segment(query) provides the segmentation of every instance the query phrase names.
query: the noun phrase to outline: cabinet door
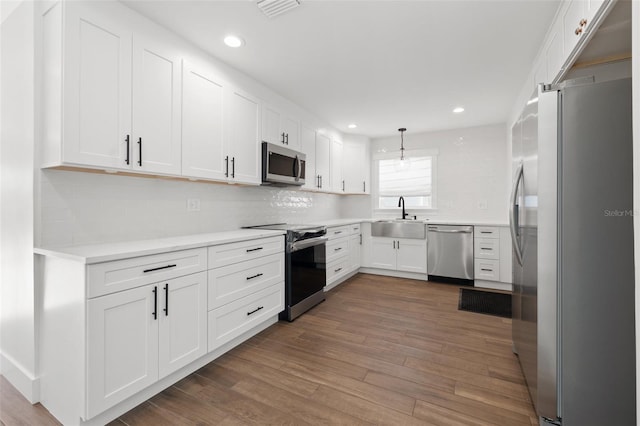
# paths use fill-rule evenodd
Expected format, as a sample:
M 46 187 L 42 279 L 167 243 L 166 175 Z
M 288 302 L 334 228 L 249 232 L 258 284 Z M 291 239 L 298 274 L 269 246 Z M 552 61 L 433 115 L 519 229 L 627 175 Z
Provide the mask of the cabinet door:
M 228 152 L 230 153 L 229 177 L 230 181 L 234 182 L 260 185 L 261 179 L 260 119 L 260 103 L 257 98 L 245 92 L 234 88 L 230 93 L 230 116 L 231 122 Z
M 371 267 L 376 268 L 396 270 L 396 255 L 395 240 L 388 238 L 371 237 Z
M 342 163 L 343 153 L 343 142 L 337 139 L 332 139 L 331 142 L 331 164 L 330 164 L 332 188 L 333 192 L 338 192 L 340 193 L 345 192 L 345 183 L 343 177 Z
M 182 175 L 186 176 L 219 180 L 226 180 L 226 176 L 224 143 L 227 136 L 224 108 L 227 85 L 217 75 L 205 66 L 199 66 L 183 61 L 182 110 Z
M 159 288 L 155 285 L 149 285 L 88 300 L 87 312 L 88 320 L 87 331 L 88 349 L 86 370 L 88 379 L 87 400 L 87 415 L 91 417 L 128 398 L 158 380 L 158 320 L 154 318 L 154 312 L 160 313 L 156 304 Z
M 420 273 L 427 273 L 427 251 L 426 240 L 398 239 L 396 240 L 397 254 L 397 270 L 402 271 Z
M 345 192 L 349 193 L 360 194 L 367 193 L 368 189 L 368 165 L 369 161 L 365 143 L 348 141 L 344 143 L 343 154 L 343 177 L 345 181 Z
M 133 133 L 134 169 L 163 174 L 180 174 L 181 169 L 180 118 L 180 56 L 170 47 L 172 42 L 153 37 L 138 34 L 134 37 L 133 66 Z
M 330 167 L 331 159 L 331 142 L 328 136 L 320 133 L 316 133 L 316 178 L 319 178 L 317 185 L 321 191 L 331 191 L 331 171 Z
M 285 134 L 285 143 L 287 147 L 294 149 L 300 149 L 300 125 L 299 121 L 295 118 L 290 116 L 282 116 L 281 126 L 282 124 L 282 130 Z
M 206 354 L 207 350 L 207 298 L 206 294 L 207 280 L 206 272 L 201 272 L 160 283 L 158 287 L 161 294 L 159 298 L 159 320 L 160 324 L 159 343 L 159 377 L 162 378 Z
M 360 268 L 360 263 L 361 249 L 360 251 L 361 243 L 361 234 L 350 236 L 349 241 L 349 271 L 353 271 Z
M 306 154 L 305 175 L 305 183 L 303 187 L 305 189 L 317 189 L 316 168 L 316 148 L 315 131 L 302 125 L 301 132 L 301 151 Z
M 567 8 L 563 17 L 564 51 L 563 58 L 567 59 L 586 29 L 586 26 L 581 27 L 580 23 L 583 18 L 585 18 L 586 8 L 586 4 L 585 0 L 573 0 Z
M 279 110 L 272 106 L 264 103 L 262 109 L 262 140 L 274 144 L 284 144 L 285 138 L 284 140 L 283 132 L 280 125 L 281 119 L 281 114 Z
M 132 145 L 131 126 L 131 69 L 132 33 L 105 4 L 89 5 L 85 2 L 72 2 L 66 5 L 69 11 L 65 27 L 66 39 L 64 78 L 64 130 L 62 159 L 65 163 L 121 169 L 130 169 L 133 162 L 127 151 L 127 135 Z

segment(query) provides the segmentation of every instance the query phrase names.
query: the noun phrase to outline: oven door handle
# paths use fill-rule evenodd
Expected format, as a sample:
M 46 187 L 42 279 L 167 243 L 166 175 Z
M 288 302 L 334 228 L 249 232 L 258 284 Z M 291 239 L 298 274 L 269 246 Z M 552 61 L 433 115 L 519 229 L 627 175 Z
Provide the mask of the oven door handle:
M 294 252 L 311 247 L 319 245 L 325 244 L 328 239 L 327 237 L 315 237 L 317 238 L 312 238 L 291 243 L 290 246 L 290 252 Z

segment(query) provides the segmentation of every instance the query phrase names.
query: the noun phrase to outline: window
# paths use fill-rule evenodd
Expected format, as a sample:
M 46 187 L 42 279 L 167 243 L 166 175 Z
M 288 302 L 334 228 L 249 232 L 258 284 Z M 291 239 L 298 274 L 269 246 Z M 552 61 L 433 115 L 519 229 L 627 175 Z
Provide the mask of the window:
M 377 209 L 397 209 L 399 196 L 404 196 L 406 209 L 435 209 L 435 173 L 436 153 L 418 152 L 406 152 L 404 164 L 400 163 L 399 153 L 386 153 L 376 157 L 374 167 L 377 172 Z

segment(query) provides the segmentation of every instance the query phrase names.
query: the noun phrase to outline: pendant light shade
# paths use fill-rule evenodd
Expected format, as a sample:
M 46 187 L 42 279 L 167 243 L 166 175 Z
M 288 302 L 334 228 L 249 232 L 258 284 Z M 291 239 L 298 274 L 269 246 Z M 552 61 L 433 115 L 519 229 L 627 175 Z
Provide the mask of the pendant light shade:
M 404 128 L 399 128 L 398 131 L 400 132 L 401 136 L 400 159 L 396 164 L 396 171 L 400 171 L 407 170 L 409 167 L 409 163 L 408 159 L 405 159 L 404 154 L 405 149 L 404 146 L 403 133 L 408 129 Z

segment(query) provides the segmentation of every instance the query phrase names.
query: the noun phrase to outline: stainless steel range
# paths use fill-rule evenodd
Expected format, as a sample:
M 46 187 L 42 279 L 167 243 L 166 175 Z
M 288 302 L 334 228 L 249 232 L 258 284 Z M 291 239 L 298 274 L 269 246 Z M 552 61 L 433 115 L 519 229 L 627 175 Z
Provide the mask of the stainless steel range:
M 325 300 L 324 289 L 326 282 L 326 227 L 310 225 L 293 225 L 285 223 L 248 227 L 254 229 L 286 230 L 285 263 L 285 310 L 280 313 L 280 319 L 291 321 L 321 302 Z

